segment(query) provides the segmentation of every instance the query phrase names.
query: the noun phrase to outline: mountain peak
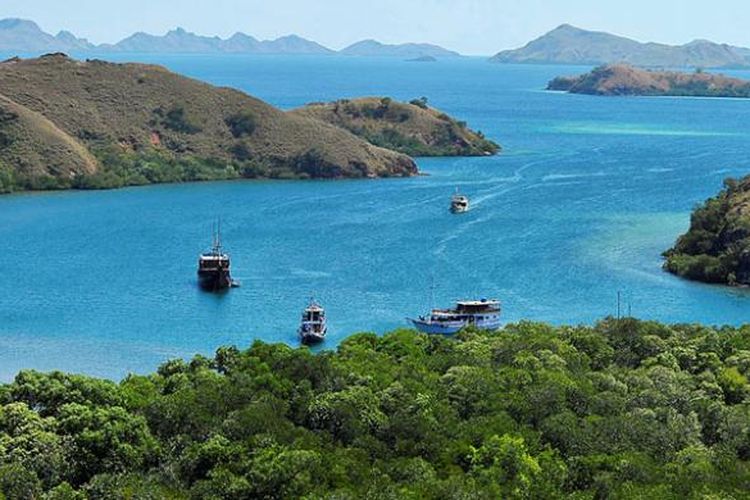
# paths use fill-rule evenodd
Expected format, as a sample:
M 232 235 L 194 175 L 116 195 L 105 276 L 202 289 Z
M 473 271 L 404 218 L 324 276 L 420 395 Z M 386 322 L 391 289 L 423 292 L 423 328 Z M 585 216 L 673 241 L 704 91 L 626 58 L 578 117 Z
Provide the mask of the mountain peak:
M 174 29 L 169 31 L 168 34 L 179 35 L 179 36 L 192 35 L 192 33 L 188 31 L 181 27 L 177 27 Z
M 582 31 L 586 31 L 582 29 L 567 23 L 565 23 L 560 25 L 552 31 L 554 32 L 559 31 L 575 31 L 577 32 Z
M 657 43 L 645 43 L 605 32 L 584 30 L 568 24 L 563 24 L 552 31 L 530 42 L 522 48 L 500 52 L 490 60 L 496 62 L 509 63 L 561 64 L 598 65 L 625 62 L 633 65 L 647 67 L 702 67 L 709 68 L 746 66 L 750 65 L 750 55 L 739 49 L 704 40 L 697 40 L 685 45 L 673 46 Z
M 23 29 L 37 31 L 42 31 L 34 21 L 18 18 L 7 18 L 5 19 L 0 19 L 0 30 L 10 30 Z

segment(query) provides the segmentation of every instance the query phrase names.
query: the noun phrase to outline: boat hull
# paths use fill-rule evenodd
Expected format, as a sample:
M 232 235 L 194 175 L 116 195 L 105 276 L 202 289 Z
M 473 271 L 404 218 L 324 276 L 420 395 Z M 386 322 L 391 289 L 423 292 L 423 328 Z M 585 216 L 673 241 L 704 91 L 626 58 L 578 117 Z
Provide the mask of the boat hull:
M 308 345 L 313 345 L 318 344 L 324 341 L 327 333 L 327 329 L 320 332 L 300 331 L 299 333 L 301 344 Z
M 461 330 L 470 326 L 481 329 L 490 330 L 497 330 L 501 327 L 500 320 L 488 320 L 476 322 L 463 321 L 459 322 L 454 321 L 450 322 L 440 322 L 410 319 L 411 323 L 421 332 L 434 335 L 452 335 L 457 333 Z
M 229 270 L 198 270 L 198 284 L 203 290 L 210 291 L 217 291 L 229 289 L 233 283 Z

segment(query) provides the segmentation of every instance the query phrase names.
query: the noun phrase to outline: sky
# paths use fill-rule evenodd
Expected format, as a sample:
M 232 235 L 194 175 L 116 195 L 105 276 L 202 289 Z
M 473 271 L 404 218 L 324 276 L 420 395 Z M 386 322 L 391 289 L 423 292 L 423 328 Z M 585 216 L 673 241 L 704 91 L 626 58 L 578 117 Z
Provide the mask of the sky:
M 466 54 L 489 55 L 505 49 L 518 47 L 561 24 L 568 23 L 587 29 L 606 31 L 645 41 L 681 44 L 699 38 L 750 47 L 750 3 L 746 0 L 683 1 L 673 0 L 629 0 L 625 3 L 606 0 L 381 0 L 33 0 L 0 0 L 0 18 L 19 17 L 34 20 L 45 30 L 54 34 L 63 28 L 96 43 L 115 42 L 137 31 L 161 34 L 178 26 L 200 34 L 226 37 L 240 30 L 263 40 L 293 33 L 319 42 L 333 49 L 339 49 L 361 39 L 374 38 L 386 43 L 419 42 L 435 43 Z

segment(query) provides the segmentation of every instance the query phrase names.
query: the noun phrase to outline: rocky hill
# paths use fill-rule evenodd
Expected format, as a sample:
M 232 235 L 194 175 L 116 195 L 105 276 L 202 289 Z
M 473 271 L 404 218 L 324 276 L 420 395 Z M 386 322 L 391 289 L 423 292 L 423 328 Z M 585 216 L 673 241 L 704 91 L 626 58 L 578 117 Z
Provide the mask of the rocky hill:
M 677 46 L 655 43 L 642 43 L 631 39 L 602 32 L 584 30 L 565 24 L 520 48 L 501 52 L 494 56 L 491 61 L 501 63 L 517 63 L 594 65 L 624 63 L 645 67 L 691 67 L 706 68 L 729 67 L 744 67 L 750 65 L 750 58 L 746 49 L 716 43 L 704 40 L 696 40 L 685 45 Z
M 373 97 L 351 100 L 341 100 L 330 103 L 315 103 L 293 111 L 294 115 L 317 119 L 345 129 L 375 145 L 414 156 L 478 156 L 495 154 L 501 149 L 498 145 L 484 137 L 482 133 L 469 129 L 466 124 L 428 106 L 426 98 L 416 99 L 408 103 L 398 102 L 386 97 Z
M 715 197 L 708 200 L 692 212 L 690 230 L 680 237 L 673 248 L 664 253 L 666 260 L 665 269 L 673 273 L 688 279 L 712 283 L 721 283 L 733 285 L 750 285 L 750 176 L 738 181 L 731 179 L 725 181 L 725 189 Z
M 626 65 L 611 65 L 599 67 L 584 75 L 569 77 L 558 77 L 549 83 L 548 90 L 564 91 L 581 94 L 600 95 L 672 96 L 727 97 L 750 98 L 750 82 L 743 80 L 699 71 L 691 73 L 668 71 L 652 71 L 639 69 Z
M 112 187 L 126 184 L 239 177 L 361 177 L 413 175 L 418 171 L 415 164 L 408 156 L 376 147 L 335 126 L 298 114 L 289 114 L 236 90 L 216 87 L 172 73 L 162 67 L 137 64 L 117 64 L 95 61 L 80 62 L 59 53 L 29 60 L 13 59 L 0 64 L 0 166 L 6 180 L 10 171 L 16 188 L 62 187 Z

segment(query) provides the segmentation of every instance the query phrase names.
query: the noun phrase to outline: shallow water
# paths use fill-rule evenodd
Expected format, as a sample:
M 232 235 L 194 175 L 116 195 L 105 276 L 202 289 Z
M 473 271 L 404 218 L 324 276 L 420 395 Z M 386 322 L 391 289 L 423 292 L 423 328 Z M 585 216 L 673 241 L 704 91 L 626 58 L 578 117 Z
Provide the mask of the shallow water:
M 750 173 L 747 151 L 750 102 L 739 100 L 591 97 L 539 92 L 549 78 L 586 68 L 492 65 L 478 59 L 424 64 L 342 57 L 161 57 L 141 58 L 217 84 L 236 86 L 285 109 L 308 102 L 360 95 L 389 95 L 402 99 L 428 95 L 432 104 L 468 122 L 505 146 L 505 153 L 493 158 L 420 159 L 420 168 L 430 176 L 408 179 L 326 182 L 235 182 L 157 186 L 106 192 L 75 192 L 0 196 L 0 380 L 8 380 L 21 368 L 59 369 L 117 378 L 130 372 L 147 373 L 167 358 L 212 352 L 222 344 L 249 345 L 254 339 L 295 344 L 298 315 L 312 292 L 326 305 L 330 319 L 329 348 L 358 330 L 386 331 L 406 324 L 404 317 L 421 313 L 430 306 L 430 285 L 434 280 L 436 305 L 449 305 L 456 298 L 492 296 L 503 300 L 506 321 L 529 319 L 563 323 L 590 323 L 615 312 L 617 292 L 623 293 L 622 309 L 639 317 L 674 322 L 737 324 L 750 321 L 750 292 L 690 283 L 661 272 L 661 254 L 688 225 L 690 208 L 720 189 L 723 178 Z M 212 220 L 222 216 L 224 239 L 243 287 L 219 296 L 198 292 L 194 276 L 197 255 L 209 244 Z M 457 185 L 473 199 L 470 213 L 453 217 L 446 208 Z

